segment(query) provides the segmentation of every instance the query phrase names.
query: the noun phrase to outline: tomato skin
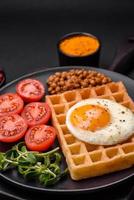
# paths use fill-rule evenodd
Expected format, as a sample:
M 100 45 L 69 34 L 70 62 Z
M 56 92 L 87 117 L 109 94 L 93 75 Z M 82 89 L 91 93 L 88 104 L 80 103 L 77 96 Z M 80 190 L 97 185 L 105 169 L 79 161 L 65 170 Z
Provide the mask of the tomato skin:
M 24 103 L 22 99 L 18 94 L 14 93 L 6 93 L 2 95 L 0 95 L 0 117 L 13 114 L 17 114 L 21 113 L 22 109 L 23 109 Z M 16 106 L 16 109 L 13 107 Z
M 14 115 L 5 116 L 1 117 L 0 120 L 0 141 L 3 142 L 8 143 L 15 142 L 21 139 L 25 134 L 27 129 L 27 125 L 25 121 L 21 116 L 17 114 L 12 114 Z
M 46 124 L 49 120 L 51 116 L 51 110 L 48 104 L 47 103 L 39 102 L 33 102 L 28 104 L 24 107 L 24 108 L 21 114 L 21 115 L 25 120 L 27 123 L 29 127 L 36 125 L 42 124 Z M 44 112 L 44 116 L 43 114 Z
M 52 146 L 55 140 L 56 136 L 56 129 L 54 127 L 45 125 L 38 125 L 34 126 L 28 129 L 28 130 L 25 135 L 25 141 L 27 148 L 33 151 L 38 151 L 40 152 L 48 150 L 48 148 Z
M 28 103 L 29 102 L 34 102 L 38 101 L 43 97 L 45 93 L 45 89 L 43 85 L 39 80 L 33 79 L 25 79 L 21 81 L 17 84 L 16 89 L 17 94 L 26 102 Z

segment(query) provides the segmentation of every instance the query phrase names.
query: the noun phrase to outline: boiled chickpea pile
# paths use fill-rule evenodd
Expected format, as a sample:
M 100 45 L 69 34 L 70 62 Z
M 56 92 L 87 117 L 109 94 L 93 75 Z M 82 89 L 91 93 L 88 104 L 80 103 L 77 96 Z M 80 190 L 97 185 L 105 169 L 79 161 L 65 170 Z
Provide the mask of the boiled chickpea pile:
M 72 70 L 60 72 L 57 72 L 49 77 L 47 81 L 48 86 L 48 90 L 49 94 L 56 94 L 64 92 L 70 90 L 83 88 L 96 86 L 98 85 L 102 85 L 111 82 L 111 78 L 99 72 L 95 71 L 88 70 L 82 69 L 74 69 Z

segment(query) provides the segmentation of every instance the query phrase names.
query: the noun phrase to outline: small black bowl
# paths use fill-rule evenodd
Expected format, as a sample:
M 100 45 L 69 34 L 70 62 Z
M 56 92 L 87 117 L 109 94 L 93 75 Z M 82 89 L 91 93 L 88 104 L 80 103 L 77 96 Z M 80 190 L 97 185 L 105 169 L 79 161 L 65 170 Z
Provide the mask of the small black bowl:
M 0 87 L 3 86 L 4 82 L 5 84 L 6 78 L 5 74 L 3 70 L 3 69 L 0 68 Z
M 63 36 L 59 41 L 57 45 L 58 54 L 59 58 L 59 62 L 60 66 L 68 66 L 72 65 L 87 66 L 91 66 L 98 67 L 99 65 L 99 60 L 101 47 L 101 43 L 99 39 L 93 35 L 88 33 L 80 32 L 72 32 L 74 33 L 70 33 Z M 83 56 L 79 56 L 69 55 L 63 52 L 60 48 L 60 43 L 64 40 L 68 38 L 75 37 L 73 36 L 78 36 L 81 35 L 79 36 L 83 35 L 88 36 L 94 38 L 98 40 L 99 44 L 98 50 L 97 48 L 96 51 L 90 54 Z

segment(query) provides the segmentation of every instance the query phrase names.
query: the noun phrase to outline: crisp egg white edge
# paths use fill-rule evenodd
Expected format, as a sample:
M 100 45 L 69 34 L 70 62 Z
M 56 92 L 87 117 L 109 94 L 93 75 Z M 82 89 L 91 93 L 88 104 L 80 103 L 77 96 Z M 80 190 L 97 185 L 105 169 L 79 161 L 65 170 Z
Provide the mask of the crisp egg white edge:
M 78 139 L 91 144 L 98 145 L 114 145 L 122 142 L 126 140 L 134 134 L 134 113 L 129 109 L 114 101 L 106 99 L 96 99 L 92 98 L 87 100 L 83 100 L 77 103 L 68 110 L 66 118 L 66 123 L 67 127 L 72 134 Z M 104 128 L 98 130 L 94 132 L 80 129 L 80 128 L 75 126 L 71 123 L 70 118 L 72 111 L 76 108 L 85 105 L 90 105 L 88 104 L 103 106 L 109 110 L 111 116 L 111 120 L 109 124 Z M 120 120 L 125 120 L 125 122 L 121 122 Z M 123 115 L 122 111 L 126 112 Z

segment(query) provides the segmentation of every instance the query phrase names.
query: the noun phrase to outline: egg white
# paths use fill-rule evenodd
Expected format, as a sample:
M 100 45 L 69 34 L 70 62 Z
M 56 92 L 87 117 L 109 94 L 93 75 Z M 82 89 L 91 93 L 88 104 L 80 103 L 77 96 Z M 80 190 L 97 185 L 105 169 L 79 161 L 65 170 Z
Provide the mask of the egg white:
M 103 99 L 98 99 L 90 98 L 92 99 L 83 100 L 77 103 L 68 110 L 66 118 L 66 123 L 67 127 L 72 134 L 78 139 L 91 144 L 98 145 L 114 145 L 122 142 L 126 140 L 134 134 L 134 115 L 132 111 L 124 106 L 123 106 L 118 103 L 111 100 Z M 97 105 L 101 106 L 105 108 L 109 111 L 111 119 L 111 120 L 108 125 L 103 128 L 100 129 L 93 132 L 88 130 L 84 130 L 78 127 L 74 126 L 70 120 L 71 114 L 74 110 L 75 109 L 81 106 L 86 105 Z

